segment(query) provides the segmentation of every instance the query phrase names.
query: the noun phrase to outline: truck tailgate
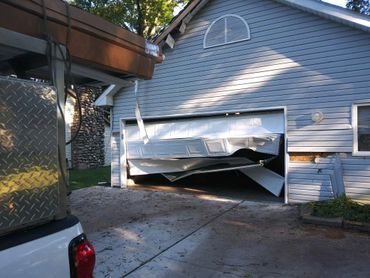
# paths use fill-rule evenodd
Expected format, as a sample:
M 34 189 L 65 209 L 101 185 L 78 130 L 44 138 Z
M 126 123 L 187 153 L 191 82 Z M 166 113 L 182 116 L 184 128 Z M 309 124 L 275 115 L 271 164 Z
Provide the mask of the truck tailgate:
M 70 216 L 63 220 L 55 221 L 27 231 L 18 232 L 4 237 L 0 239 L 0 277 L 14 278 L 35 277 L 59 277 L 61 278 L 70 277 L 69 256 L 68 250 L 70 242 L 76 237 L 83 233 L 81 225 L 76 217 Z

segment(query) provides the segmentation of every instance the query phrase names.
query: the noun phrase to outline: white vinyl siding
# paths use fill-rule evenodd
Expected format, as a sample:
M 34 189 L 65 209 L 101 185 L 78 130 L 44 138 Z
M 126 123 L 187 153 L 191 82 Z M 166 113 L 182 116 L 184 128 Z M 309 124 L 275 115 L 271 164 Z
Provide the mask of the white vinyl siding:
M 370 203 L 370 157 L 357 157 L 349 156 L 345 159 L 342 159 L 343 170 L 344 180 L 346 195 L 356 200 L 368 203 Z
M 333 178 L 334 172 L 332 163 L 326 163 L 318 162 L 320 163 L 308 162 L 290 162 L 288 172 L 288 198 L 291 203 L 298 203 L 312 201 L 319 201 L 333 198 Z
M 334 170 L 333 158 L 329 156 L 328 158 L 320 159 L 316 162 L 290 162 L 289 165 L 288 183 L 289 201 L 292 203 L 299 203 L 303 202 L 324 200 L 333 198 L 333 192 L 332 187 L 334 180 L 335 171 Z M 341 154 L 340 157 L 342 173 L 341 179 L 343 179 L 344 187 L 346 195 L 357 201 L 366 203 L 370 203 L 370 158 L 360 157 L 354 157 L 349 154 Z
M 120 134 L 118 133 L 113 133 L 111 137 L 111 186 L 116 187 L 120 187 L 120 138 Z
M 111 129 L 109 125 L 105 125 L 104 136 L 104 165 L 106 166 L 111 165 Z

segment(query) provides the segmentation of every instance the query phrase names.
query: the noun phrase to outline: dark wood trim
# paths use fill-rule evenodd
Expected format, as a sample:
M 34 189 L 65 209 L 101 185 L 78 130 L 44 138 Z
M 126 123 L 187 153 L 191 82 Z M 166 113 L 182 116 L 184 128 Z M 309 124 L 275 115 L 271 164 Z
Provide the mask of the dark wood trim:
M 70 7 L 71 24 L 70 43 L 69 48 L 73 62 L 93 67 L 102 70 L 111 71 L 117 73 L 134 75 L 140 78 L 148 79 L 152 78 L 155 63 L 161 62 L 161 58 L 156 58 L 145 53 L 145 39 L 133 33 L 96 16 L 83 11 L 75 7 Z M 42 38 L 43 34 L 43 17 L 41 0 L 3 0 L 0 4 L 0 27 L 35 37 Z M 57 0 L 55 1 L 44 1 L 47 3 L 48 29 L 53 38 L 60 43 L 65 44 L 67 31 L 67 9 L 62 1 Z
M 164 29 L 157 38 L 155 38 L 154 42 L 159 45 L 161 42 L 161 41 L 165 39 L 167 35 L 171 33 L 181 22 L 201 1 L 202 3 L 202 0 L 194 0 L 182 11 L 181 11 L 179 15 Z

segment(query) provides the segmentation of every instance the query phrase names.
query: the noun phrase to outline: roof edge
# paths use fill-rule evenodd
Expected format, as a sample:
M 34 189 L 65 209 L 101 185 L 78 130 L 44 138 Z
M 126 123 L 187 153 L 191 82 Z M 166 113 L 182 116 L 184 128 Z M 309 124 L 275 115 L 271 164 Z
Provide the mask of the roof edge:
M 350 10 L 342 7 L 337 6 L 323 2 L 315 0 L 273 0 L 279 2 L 286 5 L 323 17 L 345 25 L 359 29 L 363 31 L 370 32 L 370 17 Z
M 186 16 L 192 12 L 192 10 L 202 2 L 204 2 L 204 0 L 194 0 L 190 2 L 189 3 L 177 16 L 176 15 L 167 27 L 154 39 L 154 43 L 158 45 L 165 39 L 166 39 L 167 35 L 171 33 L 182 21 Z
M 345 8 L 326 3 L 318 0 L 273 0 L 275 1 L 301 10 L 336 22 L 345 25 L 368 32 L 370 32 L 370 17 L 350 10 Z M 201 9 L 208 0 L 193 0 L 189 5 L 184 8 L 162 32 L 155 38 L 154 43 L 159 44 L 175 29 L 180 25 L 185 18 L 195 10 L 197 12 Z M 200 9 L 197 9 L 198 6 Z
M 134 82 L 130 81 L 125 84 L 112 84 L 107 87 L 99 97 L 95 100 L 94 105 L 94 106 L 101 107 L 110 107 L 114 106 L 114 97 L 121 89 L 129 87 L 134 84 L 132 83 Z

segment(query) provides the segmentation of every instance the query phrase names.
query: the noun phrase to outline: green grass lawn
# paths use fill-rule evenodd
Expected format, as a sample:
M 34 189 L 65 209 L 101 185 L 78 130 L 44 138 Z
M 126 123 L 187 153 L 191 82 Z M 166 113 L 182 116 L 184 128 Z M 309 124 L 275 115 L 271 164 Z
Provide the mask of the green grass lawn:
M 354 201 L 347 197 L 343 196 L 336 199 L 330 200 L 311 203 L 311 205 L 313 208 L 313 216 L 330 217 L 342 217 L 347 220 L 350 220 L 364 222 L 370 222 L 370 204 L 360 204 Z
M 91 186 L 97 185 L 98 182 L 110 182 L 111 170 L 112 169 L 109 166 L 105 167 L 97 168 L 93 169 L 79 170 L 74 169 L 70 170 L 69 174 L 70 180 L 70 190 L 74 190 Z

